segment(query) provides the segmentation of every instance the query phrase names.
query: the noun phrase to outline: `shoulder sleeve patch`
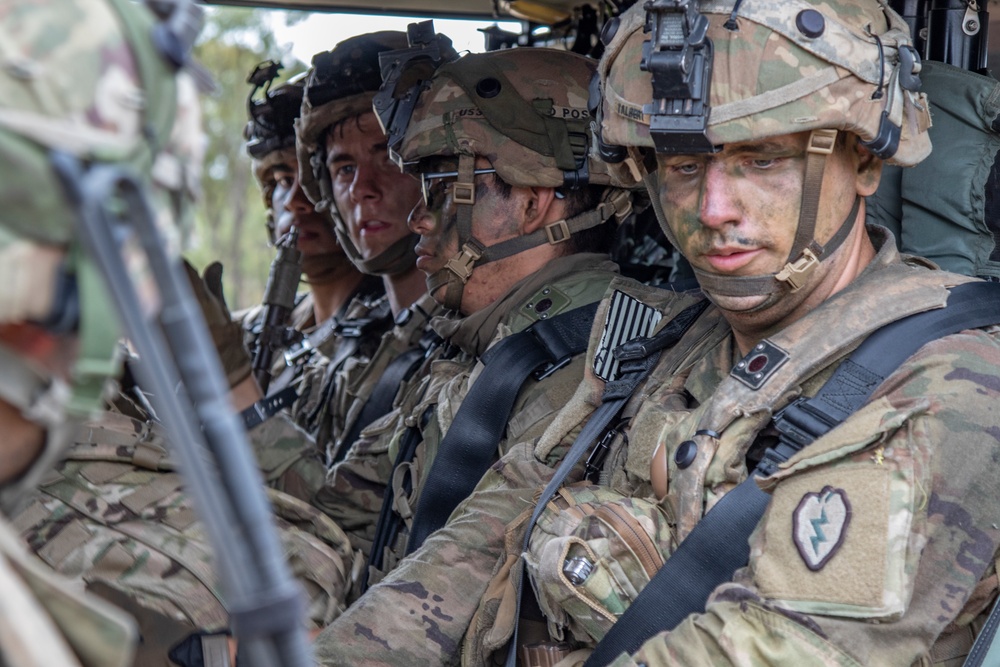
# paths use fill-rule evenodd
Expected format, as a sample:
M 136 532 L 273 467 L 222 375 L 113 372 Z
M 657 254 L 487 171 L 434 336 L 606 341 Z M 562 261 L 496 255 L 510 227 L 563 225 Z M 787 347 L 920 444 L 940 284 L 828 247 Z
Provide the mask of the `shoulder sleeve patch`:
M 751 571 L 762 595 L 796 611 L 842 617 L 890 620 L 903 614 L 911 591 L 908 562 L 912 558 L 910 538 L 914 523 L 915 486 L 913 461 L 905 453 L 897 458 L 880 458 L 878 463 L 866 455 L 789 476 L 776 485 L 771 505 L 751 541 Z

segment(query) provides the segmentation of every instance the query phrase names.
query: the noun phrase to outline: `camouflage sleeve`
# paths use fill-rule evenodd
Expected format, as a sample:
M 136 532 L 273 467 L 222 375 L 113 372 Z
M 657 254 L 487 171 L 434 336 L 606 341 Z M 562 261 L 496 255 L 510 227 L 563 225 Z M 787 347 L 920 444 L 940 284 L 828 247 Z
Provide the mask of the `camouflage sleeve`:
M 971 644 L 970 623 L 988 609 L 997 589 L 995 566 L 1000 535 L 1000 487 L 996 483 L 996 463 L 1000 456 L 1000 433 L 995 418 L 1000 389 L 1000 351 L 995 332 L 972 331 L 942 339 L 926 346 L 886 381 L 866 407 L 797 456 L 764 483 L 774 498 L 751 539 L 751 564 L 714 592 L 704 614 L 692 616 L 672 632 L 653 637 L 634 657 L 634 662 L 649 665 L 864 665 L 959 664 Z M 634 664 L 624 656 L 616 664 Z
M 321 665 L 457 665 L 463 637 L 491 578 L 503 548 L 505 529 L 525 508 L 530 507 L 535 493 L 551 476 L 553 470 L 533 456 L 533 443 L 514 446 L 481 480 L 475 492 L 458 507 L 444 528 L 432 534 L 418 551 L 406 559 L 382 582 L 371 589 L 318 637 L 315 646 L 316 655 Z
M 294 424 L 287 415 L 280 413 L 249 431 L 249 439 L 267 486 L 308 502 L 312 501 L 325 482 L 326 469 L 319 451 L 311 437 Z
M 393 454 L 389 453 L 398 427 L 403 428 L 399 411 L 395 410 L 367 427 L 342 460 L 330 470 L 325 484 L 316 495 L 313 504 L 334 520 L 346 533 L 354 546 L 367 554 L 370 549 L 386 488 L 392 474 Z

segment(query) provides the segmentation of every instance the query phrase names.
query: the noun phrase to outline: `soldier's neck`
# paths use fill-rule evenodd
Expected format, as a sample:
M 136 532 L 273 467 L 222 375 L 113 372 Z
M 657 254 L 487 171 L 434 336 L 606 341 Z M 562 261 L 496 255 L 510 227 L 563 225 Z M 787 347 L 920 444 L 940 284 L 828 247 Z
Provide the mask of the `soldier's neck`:
M 391 310 L 394 316 L 417 301 L 427 291 L 426 278 L 422 272 L 414 267 L 404 273 L 384 276 L 385 291 L 390 305 Z

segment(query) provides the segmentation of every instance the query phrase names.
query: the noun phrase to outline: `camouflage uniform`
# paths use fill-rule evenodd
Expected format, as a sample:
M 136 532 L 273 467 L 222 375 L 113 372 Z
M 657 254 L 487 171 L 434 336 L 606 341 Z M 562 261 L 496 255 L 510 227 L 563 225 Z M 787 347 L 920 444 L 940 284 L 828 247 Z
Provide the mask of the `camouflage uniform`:
M 169 455 L 160 425 L 106 412 L 101 418 L 79 426 L 65 461 L 41 482 L 38 497 L 15 514 L 13 522 L 33 552 L 54 570 L 129 611 L 139 621 L 141 639 L 136 665 L 169 665 L 167 650 L 193 632 L 218 633 L 228 630 L 228 615 L 216 583 L 213 554 Z M 272 489 L 269 493 L 288 562 L 308 594 L 309 616 L 314 627 L 323 627 L 339 614 L 354 556 L 345 536 L 333 522 L 302 501 Z
M 488 158 L 502 181 L 514 187 L 564 188 L 586 166 L 589 170 L 590 205 L 564 210 L 564 238 L 629 215 L 629 196 L 611 184 L 605 169 L 593 156 L 587 134 L 586 91 L 593 72 L 593 62 L 569 53 L 546 50 L 516 50 L 508 52 L 464 57 L 440 67 L 423 90 L 401 144 L 393 148 L 400 163 L 418 171 L 440 172 L 429 160 L 454 159 L 459 173 L 470 177 L 476 157 Z M 604 256 L 582 252 L 558 254 L 543 269 L 513 285 L 502 298 L 456 321 L 440 321 L 434 326 L 454 349 L 438 348 L 420 373 L 426 375 L 398 395 L 396 412 L 372 424 L 352 447 L 347 460 L 332 470 L 329 485 L 317 502 L 348 531 L 354 544 L 364 549 L 370 544 L 386 485 L 393 484 L 393 506 L 408 523 L 433 461 L 462 401 L 474 383 L 487 380 L 477 359 L 487 348 L 543 318 L 597 302 L 614 276 L 614 265 Z M 392 572 L 349 607 L 344 617 L 320 634 L 315 647 L 322 664 L 421 664 L 455 657 L 465 625 L 450 626 L 458 617 L 440 600 L 465 596 L 456 606 L 468 608 L 466 624 L 501 548 L 465 539 L 469 528 L 450 521 L 410 557 L 397 564 L 405 546 L 407 530 L 387 550 L 382 568 Z M 471 224 L 465 227 L 458 212 L 456 255 L 440 258 L 449 268 L 432 273 L 427 280 L 432 289 L 445 287 L 444 301 L 457 310 L 475 267 L 548 243 L 558 244 L 561 232 L 541 230 L 488 245 L 476 238 Z M 584 357 L 577 354 L 569 364 L 541 381 L 528 380 L 519 391 L 505 433 L 497 445 L 501 455 L 514 442 L 537 439 L 582 378 Z M 488 510 L 475 516 L 473 532 L 492 531 L 502 537 L 510 506 L 528 507 L 534 486 L 524 495 L 496 495 L 481 482 L 478 491 L 455 510 L 480 502 Z M 414 462 L 392 473 L 397 451 L 408 427 L 419 427 L 420 440 Z M 466 92 L 490 78 L 510 96 L 493 103 Z M 509 224 L 486 218 L 475 224 L 483 239 L 491 224 Z M 498 128 L 494 113 L 517 117 L 517 122 Z M 420 214 L 445 217 L 428 200 Z M 559 309 L 545 314 L 546 289 Z M 406 475 L 413 481 L 413 493 L 401 493 Z M 476 204 L 455 202 L 467 212 Z M 529 126 L 539 133 L 526 139 Z M 580 143 L 571 143 L 567 135 L 578 136 Z M 372 582 L 384 573 L 374 572 Z
M 602 296 L 617 267 L 601 255 L 583 254 L 561 257 L 544 270 L 524 280 L 490 306 L 459 321 L 440 318 L 433 324 L 445 341 L 433 349 L 409 383 L 397 394 L 396 409 L 364 430 L 343 461 L 331 469 L 327 484 L 316 497 L 315 504 L 346 531 L 356 549 L 369 553 L 386 487 L 391 484 L 396 491 L 394 505 L 408 526 L 438 448 L 471 384 L 477 379 L 483 367 L 478 360 L 489 347 L 538 321 L 541 313 L 535 310 L 546 289 L 560 296 L 558 305 L 547 312 L 550 317 L 597 301 Z M 570 397 L 582 373 L 583 357 L 577 356 L 571 363 L 540 381 L 529 380 L 518 394 L 503 438 L 498 444 L 499 453 L 506 451 L 507 443 L 539 437 L 558 408 Z M 393 464 L 407 429 L 411 425 L 419 429 L 420 438 L 413 461 L 405 466 L 405 474 L 413 480 L 413 490 L 406 495 L 401 488 L 404 471 L 394 472 Z M 404 556 L 409 531 L 403 528 L 383 559 L 383 573 L 371 573 L 369 583 L 375 583 Z
M 374 331 L 381 330 L 385 324 L 391 327 L 374 340 L 369 337 L 362 351 L 347 358 L 336 368 L 321 373 L 319 369 L 311 370 L 304 380 L 300 410 L 315 433 L 318 444 L 325 443 L 328 460 L 343 448 L 351 445 L 343 440 L 350 433 L 383 373 L 392 361 L 409 350 L 428 345 L 428 332 L 431 319 L 443 313 L 442 308 L 425 294 L 395 318 L 397 323 L 385 314 Z M 376 312 L 387 313 L 387 309 L 380 309 Z
M 0 517 L 0 624 L 4 627 L 5 639 L 0 642 L 0 664 L 22 667 L 124 667 L 131 664 L 132 648 L 136 638 L 135 627 L 132 620 L 102 600 L 78 591 L 27 554 L 14 530 Z
M 987 470 L 997 448 L 988 445 L 976 456 L 966 446 L 968 435 L 989 422 L 997 387 L 1000 329 L 966 331 L 928 344 L 885 381 L 864 408 L 782 466 L 782 471 L 762 483 L 774 498 L 751 540 L 751 564 L 713 594 L 706 612 L 649 641 L 632 661 L 626 657 L 613 664 L 698 665 L 746 664 L 746 656 L 768 656 L 748 664 L 800 665 L 932 664 L 960 658 L 971 644 L 970 624 L 987 608 L 996 591 L 997 493 Z M 887 320 L 942 305 L 945 295 L 941 287 L 964 283 L 970 278 L 926 269 L 917 262 L 902 263 L 884 229 L 870 231 L 881 248 L 875 260 L 850 286 L 769 340 L 789 352 L 789 364 L 755 393 L 728 375 L 739 358 L 724 320 L 714 308 L 705 313 L 675 348 L 667 351 L 624 411 L 628 425 L 614 443 L 602 476 L 611 491 L 634 500 L 651 497 L 650 466 L 656 446 L 665 447 L 670 489 L 659 505 L 660 532 L 646 526 L 664 560 L 717 500 L 746 477 L 751 445 L 772 414 L 794 396 L 814 394 L 858 341 Z M 563 546 L 574 556 L 581 539 L 537 540 L 539 529 L 553 532 L 544 513 L 526 559 L 553 635 L 589 645 L 601 637 L 653 574 L 633 566 L 616 580 L 605 576 L 604 563 L 578 588 L 557 579 L 555 554 Z M 844 495 L 852 507 L 852 523 L 821 566 L 800 555 L 792 536 L 798 507 L 831 487 Z M 574 428 L 574 418 L 585 417 L 598 401 L 603 383 L 590 374 L 558 424 L 543 437 L 534 452 L 540 460 Z M 663 298 L 647 291 L 625 288 L 669 317 L 691 300 Z M 469 639 L 476 649 L 496 648 L 495 607 L 480 610 L 485 640 Z M 681 443 L 693 437 L 698 446 L 696 462 L 682 469 L 673 460 Z M 718 439 L 693 434 L 705 430 L 717 431 Z

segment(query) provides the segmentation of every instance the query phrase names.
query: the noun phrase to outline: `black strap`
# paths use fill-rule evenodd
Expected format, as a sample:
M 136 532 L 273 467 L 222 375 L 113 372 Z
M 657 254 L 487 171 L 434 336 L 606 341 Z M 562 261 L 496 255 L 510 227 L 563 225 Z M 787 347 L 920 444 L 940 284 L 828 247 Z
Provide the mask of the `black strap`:
M 394 542 L 401 528 L 402 518 L 394 509 L 395 494 L 392 480 L 395 474 L 389 476 L 389 481 L 384 492 L 382 503 L 367 567 L 362 574 L 359 586 L 361 594 L 368 590 L 371 569 L 383 570 L 384 550 Z M 433 407 L 428 407 L 422 414 L 419 427 L 415 425 L 407 428 L 401 440 L 400 448 L 392 467 L 393 473 L 402 465 L 414 459 L 417 447 L 421 440 L 421 430 L 429 420 Z M 402 482 L 402 490 L 408 495 L 412 489 L 412 480 L 409 476 Z
M 540 380 L 587 350 L 592 324 L 599 304 L 593 303 L 535 323 L 527 329 L 502 340 L 483 355 L 484 369 L 468 392 L 439 447 L 418 501 L 406 551 L 407 555 L 419 548 L 430 534 L 442 526 L 459 503 L 471 494 L 479 480 L 494 460 L 517 397 L 529 376 L 538 371 Z
M 294 387 L 288 387 L 261 399 L 241 412 L 241 416 L 244 426 L 248 431 L 271 418 L 281 410 L 292 405 L 298 397 L 298 393 Z
M 337 385 L 336 378 L 337 372 L 348 358 L 354 356 L 360 347 L 362 340 L 377 331 L 391 327 L 392 323 L 392 316 L 388 301 L 382 301 L 369 313 L 369 317 L 338 321 L 333 334 L 342 337 L 342 342 L 338 347 L 336 355 L 329 360 L 325 367 L 320 398 L 313 409 L 305 418 L 304 422 L 310 429 L 316 426 L 332 401 Z
M 976 639 L 962 667 L 982 667 L 987 664 L 996 665 L 997 656 L 995 651 L 991 651 L 1000 622 L 1000 598 L 994 604 L 985 624 Z M 991 658 L 990 663 L 986 662 L 986 658 Z
M 602 405 L 593 413 L 556 470 L 553 477 L 543 490 L 526 528 L 522 551 L 527 551 L 532 530 L 544 508 L 585 453 L 590 449 L 619 413 L 633 393 L 655 366 L 663 350 L 676 344 L 707 307 L 708 301 L 702 300 L 684 309 L 657 334 L 650 338 L 636 338 L 621 345 L 613 351 L 619 362 L 618 378 L 606 383 L 602 398 Z M 516 623 L 506 661 L 507 667 L 516 667 L 518 647 L 518 628 Z M 522 558 L 515 614 L 515 618 L 519 620 L 525 587 Z
M 842 422 L 862 406 L 885 379 L 926 343 L 951 334 L 1000 322 L 1000 285 L 975 282 L 953 287 L 946 307 L 912 315 L 885 326 L 868 337 L 840 366 L 814 397 L 797 399 L 777 414 L 774 420 L 780 434 L 780 444 L 769 450 L 753 474 L 726 495 L 711 510 L 680 545 L 596 647 L 584 667 L 597 667 L 609 664 L 623 652 L 633 654 L 647 639 L 664 630 L 671 630 L 692 613 L 703 613 L 708 596 L 718 585 L 732 580 L 733 573 L 749 561 L 749 538 L 766 509 L 771 497 L 759 489 L 755 477 L 772 474 L 780 463 Z
M 401 384 L 410 378 L 424 358 L 427 351 L 422 345 L 407 350 L 395 358 L 388 364 L 350 430 L 335 453 L 330 465 L 334 465 L 343 459 L 350 447 L 358 438 L 363 430 L 374 421 L 390 411 Z

